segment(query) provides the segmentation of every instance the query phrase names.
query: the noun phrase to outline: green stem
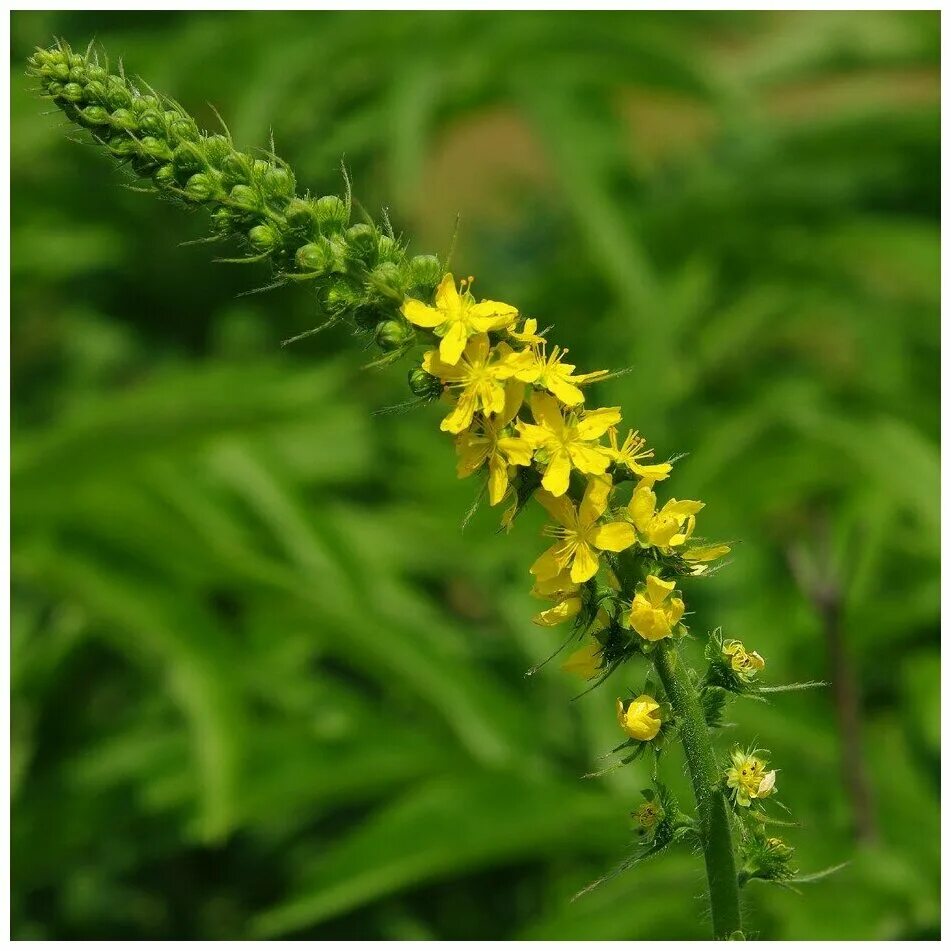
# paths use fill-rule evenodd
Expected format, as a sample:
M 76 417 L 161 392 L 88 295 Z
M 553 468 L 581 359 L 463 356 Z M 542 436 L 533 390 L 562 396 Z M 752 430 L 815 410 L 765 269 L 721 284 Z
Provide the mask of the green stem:
M 698 692 L 681 664 L 677 650 L 669 640 L 659 641 L 653 655 L 656 669 L 676 715 L 687 764 L 696 799 L 698 818 L 706 868 L 714 935 L 715 939 L 725 939 L 741 931 L 739 892 L 727 805 L 721 786 L 721 780 Z

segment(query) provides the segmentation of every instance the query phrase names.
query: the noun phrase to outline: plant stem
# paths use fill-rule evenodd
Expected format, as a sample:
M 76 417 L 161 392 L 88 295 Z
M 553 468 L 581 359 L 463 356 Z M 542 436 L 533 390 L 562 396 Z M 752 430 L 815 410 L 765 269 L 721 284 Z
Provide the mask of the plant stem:
M 697 689 L 690 681 L 673 644 L 666 639 L 659 642 L 653 654 L 655 666 L 678 721 L 688 769 L 695 793 L 699 826 L 706 867 L 714 936 L 717 940 L 728 938 L 741 930 L 739 892 L 727 805 L 721 786 L 720 776 Z

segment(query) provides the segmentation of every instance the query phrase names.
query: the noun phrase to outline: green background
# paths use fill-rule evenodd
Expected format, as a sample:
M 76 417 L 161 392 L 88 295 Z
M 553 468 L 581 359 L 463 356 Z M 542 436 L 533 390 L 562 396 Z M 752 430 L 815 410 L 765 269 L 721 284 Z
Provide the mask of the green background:
M 181 244 L 207 234 L 205 219 L 121 186 L 128 180 L 30 92 L 23 59 L 58 34 L 81 48 L 95 35 L 110 55 L 213 125 L 213 102 L 241 147 L 275 146 L 317 193 L 339 189 L 341 156 L 368 211 L 384 207 L 417 251 L 447 252 L 458 212 L 463 216 L 454 261 L 480 292 L 535 314 L 583 368 L 632 368 L 597 389 L 596 403 L 622 406 L 663 457 L 685 451 L 668 491 L 707 502 L 701 533 L 738 541 L 727 570 L 686 590 L 696 634 L 718 625 L 765 655 L 770 683 L 830 677 L 826 642 L 838 629 L 859 691 L 858 780 L 871 788 L 872 816 L 858 837 L 831 691 L 781 695 L 769 706 L 738 701 L 720 747 L 753 741 L 770 749 L 782 800 L 800 825 L 783 831 L 804 873 L 849 860 L 846 870 L 797 894 L 754 882 L 745 892 L 748 932 L 767 938 L 924 938 L 938 935 L 939 593 L 939 15 L 935 13 L 23 14 L 12 15 L 13 723 L 13 931 L 16 938 L 704 938 L 701 860 L 676 849 L 572 904 L 569 897 L 626 853 L 645 764 L 582 780 L 619 739 L 612 700 L 644 677 L 633 667 L 584 699 L 555 662 L 529 680 L 523 672 L 557 646 L 559 632 L 532 626 L 527 568 L 542 546 L 535 514 L 498 536 L 496 511 L 482 510 L 459 531 L 478 486 L 458 480 L 436 408 L 373 416 L 406 398 L 405 366 L 364 372 L 363 342 L 334 331 L 281 351 L 280 341 L 318 320 L 305 287 L 239 297 L 269 280 L 260 267 L 212 263 L 226 249 Z M 688 793 L 676 753 L 662 768 L 678 795 Z

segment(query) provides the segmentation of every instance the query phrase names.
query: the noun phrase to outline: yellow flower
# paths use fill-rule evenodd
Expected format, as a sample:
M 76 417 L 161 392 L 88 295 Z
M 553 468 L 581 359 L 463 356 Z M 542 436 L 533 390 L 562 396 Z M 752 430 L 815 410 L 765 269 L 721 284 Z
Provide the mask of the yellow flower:
M 554 346 L 550 355 L 546 354 L 546 345 L 543 341 L 513 355 L 508 360 L 508 370 L 517 379 L 548 391 L 566 406 L 573 406 L 583 403 L 585 397 L 579 386 L 602 379 L 609 371 L 601 370 L 574 376 L 575 365 L 560 362 L 569 351 Z
M 541 581 L 555 577 L 568 568 L 571 581 L 580 584 L 592 578 L 597 572 L 599 565 L 599 551 L 621 551 L 634 544 L 635 536 L 632 527 L 626 522 L 598 523 L 606 509 L 612 485 L 609 477 L 591 477 L 580 504 L 577 508 L 566 497 L 557 497 L 541 489 L 535 496 L 559 525 L 547 527 L 546 533 L 557 539 L 556 543 L 540 556 L 529 570 Z
M 704 507 L 704 503 L 697 501 L 671 499 L 657 512 L 656 507 L 656 496 L 653 490 L 653 479 L 643 477 L 636 487 L 628 506 L 628 513 L 645 545 L 666 548 L 676 547 L 683 544 L 691 537 L 695 524 L 695 515 Z
M 601 670 L 601 643 L 595 638 L 589 636 L 583 646 L 571 654 L 560 667 L 564 672 L 577 675 L 586 680 L 593 679 Z
M 648 741 L 656 737 L 661 727 L 661 720 L 659 714 L 660 706 L 655 699 L 646 694 L 638 697 L 630 702 L 626 707 L 621 699 L 617 699 L 617 719 L 622 730 L 632 739 L 640 741 Z
M 509 466 L 530 466 L 532 457 L 532 450 L 529 444 L 514 435 L 506 435 L 506 428 L 514 418 L 522 404 L 524 385 L 513 381 L 505 387 L 505 403 L 501 412 L 478 420 L 472 427 L 457 437 L 456 446 L 458 455 L 457 474 L 459 478 L 466 478 L 488 462 L 489 474 L 488 488 L 490 505 L 494 506 L 503 499 L 509 485 Z
M 507 345 L 501 344 L 493 351 L 487 334 L 478 334 L 468 341 L 461 359 L 452 365 L 444 362 L 437 351 L 429 351 L 424 355 L 422 366 L 425 371 L 437 377 L 457 392 L 457 400 L 453 409 L 440 425 L 441 430 L 456 434 L 461 432 L 471 424 L 475 412 L 480 409 L 485 416 L 505 411 L 506 388 L 499 374 L 500 363 L 511 352 Z
M 733 639 L 723 640 L 722 653 L 729 659 L 732 670 L 736 672 L 742 680 L 747 681 L 751 680 L 761 671 L 765 668 L 765 660 L 755 651 L 747 652 L 742 642 Z
M 541 484 L 552 496 L 559 497 L 567 491 L 572 466 L 582 472 L 591 475 L 603 474 L 610 463 L 610 458 L 605 449 L 598 445 L 598 441 L 611 425 L 616 424 L 621 419 L 619 408 L 601 408 L 581 414 L 570 413 L 564 417 L 556 399 L 546 393 L 534 392 L 531 398 L 531 407 L 535 423 L 530 424 L 519 421 L 517 425 L 520 433 L 538 453 L 539 461 L 547 463 Z
M 776 770 L 766 771 L 767 763 L 756 756 L 735 748 L 731 755 L 732 766 L 726 771 L 727 786 L 733 790 L 735 800 L 738 805 L 748 807 L 753 799 L 763 799 L 769 796 L 775 789 Z
M 534 317 L 525 320 L 520 331 L 509 329 L 508 333 L 512 338 L 521 343 L 529 345 L 536 344 L 544 344 L 545 338 L 537 333 L 537 321 Z
M 654 575 L 648 575 L 646 582 L 646 591 L 636 594 L 633 600 L 630 616 L 631 627 L 641 636 L 650 642 L 671 636 L 673 629 L 679 622 L 684 612 L 684 602 L 679 598 L 669 598 L 675 587 L 674 581 L 666 581 Z
M 473 335 L 510 327 L 517 317 L 517 309 L 511 305 L 489 300 L 476 303 L 468 289 L 472 282 L 472 278 L 462 282 L 460 289 L 462 293 L 457 290 L 452 274 L 446 274 L 436 290 L 435 308 L 411 297 L 402 304 L 402 313 L 410 322 L 418 326 L 433 329 L 436 335 L 442 338 L 439 348 L 439 355 L 442 361 L 449 365 L 456 365 L 465 348 L 467 340 Z
M 653 458 L 654 453 L 653 449 L 645 449 L 646 441 L 637 431 L 630 430 L 622 445 L 618 447 L 617 438 L 618 432 L 616 427 L 612 427 L 608 432 L 610 445 L 609 454 L 616 465 L 623 466 L 636 475 L 656 481 L 660 481 L 668 477 L 673 465 L 669 462 L 644 465 L 641 460 Z

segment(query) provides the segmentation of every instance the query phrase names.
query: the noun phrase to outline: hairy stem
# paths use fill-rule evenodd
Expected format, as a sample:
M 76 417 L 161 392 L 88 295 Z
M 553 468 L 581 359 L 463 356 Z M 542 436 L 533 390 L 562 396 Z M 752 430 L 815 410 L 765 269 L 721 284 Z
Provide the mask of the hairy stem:
M 728 938 L 741 929 L 738 885 L 727 805 L 721 786 L 719 772 L 697 689 L 690 681 L 676 649 L 669 640 L 659 642 L 653 656 L 658 674 L 677 717 L 686 760 L 696 799 L 699 825 L 706 867 L 714 937 L 718 939 Z

